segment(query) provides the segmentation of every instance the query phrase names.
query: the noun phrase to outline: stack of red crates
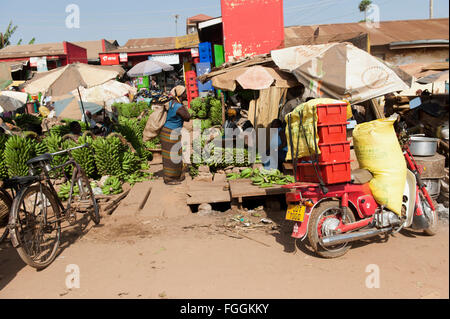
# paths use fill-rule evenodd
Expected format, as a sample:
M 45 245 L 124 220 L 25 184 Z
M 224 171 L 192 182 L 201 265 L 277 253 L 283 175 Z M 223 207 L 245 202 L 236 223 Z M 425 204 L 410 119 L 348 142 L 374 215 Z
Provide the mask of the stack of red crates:
M 192 100 L 199 96 L 198 86 L 197 85 L 196 72 L 193 70 L 185 72 L 186 82 L 186 86 L 188 102 L 189 107 Z
M 318 147 L 321 153 L 318 157 L 318 162 L 317 170 L 325 184 L 334 184 L 348 182 L 351 180 L 350 156 L 350 143 L 347 139 L 346 131 L 347 125 L 347 103 L 338 103 L 336 104 L 321 104 L 316 106 L 317 110 L 317 131 L 319 138 L 319 142 Z M 301 182 L 307 182 L 318 183 L 319 180 L 310 157 L 304 157 L 299 160 L 297 171 L 297 180 Z

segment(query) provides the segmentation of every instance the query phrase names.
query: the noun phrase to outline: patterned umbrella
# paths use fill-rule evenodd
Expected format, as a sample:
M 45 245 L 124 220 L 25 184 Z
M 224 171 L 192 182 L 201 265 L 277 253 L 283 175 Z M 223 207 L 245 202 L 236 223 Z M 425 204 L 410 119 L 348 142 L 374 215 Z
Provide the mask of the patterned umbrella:
M 170 65 L 159 61 L 153 60 L 145 60 L 147 61 L 140 62 L 127 72 L 128 77 L 136 77 L 152 75 L 160 73 L 164 71 L 172 71 L 174 70 L 173 66 Z

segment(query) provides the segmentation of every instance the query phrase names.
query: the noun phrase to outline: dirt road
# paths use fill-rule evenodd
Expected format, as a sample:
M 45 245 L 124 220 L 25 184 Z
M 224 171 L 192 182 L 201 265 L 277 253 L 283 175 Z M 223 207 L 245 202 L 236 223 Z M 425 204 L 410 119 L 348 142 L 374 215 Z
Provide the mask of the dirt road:
M 92 227 L 92 222 L 84 231 L 84 235 L 77 232 L 65 233 L 61 253 L 51 266 L 39 272 L 25 265 L 19 258 L 15 250 L 8 244 L 0 246 L 0 298 L 338 298 L 449 298 L 449 227 L 442 224 L 439 234 L 434 237 L 427 237 L 411 231 L 403 231 L 385 242 L 382 238 L 368 242 L 359 243 L 342 258 L 329 260 L 315 257 L 304 244 L 299 243 L 295 250 L 294 241 L 289 235 L 290 227 L 287 223 L 272 231 L 273 224 L 244 233 L 251 239 L 227 232 L 220 226 L 232 215 L 220 213 L 213 216 L 192 216 L 178 218 L 141 220 L 131 217 L 123 218 L 117 214 L 104 218 L 100 227 Z M 368 265 L 377 265 L 379 269 L 379 288 L 366 288 L 366 278 L 372 273 L 366 272 Z M 80 276 L 80 288 L 66 288 L 66 277 L 74 273 L 68 265 L 77 264 Z

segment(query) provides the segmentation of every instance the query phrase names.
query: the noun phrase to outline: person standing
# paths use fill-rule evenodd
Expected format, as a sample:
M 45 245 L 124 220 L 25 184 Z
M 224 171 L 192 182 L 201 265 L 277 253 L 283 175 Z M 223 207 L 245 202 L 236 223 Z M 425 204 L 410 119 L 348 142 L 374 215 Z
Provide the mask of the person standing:
M 270 142 L 269 146 L 270 148 L 266 154 L 267 160 L 264 164 L 264 169 L 277 169 L 282 171 L 284 162 L 287 152 L 287 142 L 285 132 L 285 127 L 282 121 L 278 119 L 274 119 L 270 126 Z
M 183 123 L 190 120 L 190 114 L 182 102 L 187 100 L 187 94 L 185 86 L 177 86 L 171 91 L 172 99 L 169 103 L 169 107 L 167 113 L 167 119 L 160 133 L 160 137 L 162 149 L 162 154 L 164 178 L 164 182 L 169 185 L 175 185 L 180 184 L 183 179 L 182 172 L 183 165 L 182 161 L 181 130 L 183 126 Z

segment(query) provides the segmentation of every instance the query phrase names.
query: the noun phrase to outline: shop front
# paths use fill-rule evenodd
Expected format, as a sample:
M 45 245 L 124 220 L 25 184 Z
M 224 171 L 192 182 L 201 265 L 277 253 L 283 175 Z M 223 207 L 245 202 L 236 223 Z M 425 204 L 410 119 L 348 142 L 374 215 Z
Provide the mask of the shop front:
M 122 65 L 127 71 L 139 63 L 148 60 L 153 60 L 162 62 L 174 66 L 174 71 L 161 73 L 154 76 L 148 77 L 131 79 L 137 88 L 150 88 L 151 80 L 155 81 L 160 89 L 170 90 L 172 88 L 176 85 L 184 81 L 184 64 L 192 62 L 192 58 L 191 49 L 175 49 L 171 50 L 149 51 L 136 52 L 130 49 L 128 52 L 117 52 L 99 53 L 100 59 L 102 65 Z M 126 48 L 120 48 L 121 51 L 126 51 Z

